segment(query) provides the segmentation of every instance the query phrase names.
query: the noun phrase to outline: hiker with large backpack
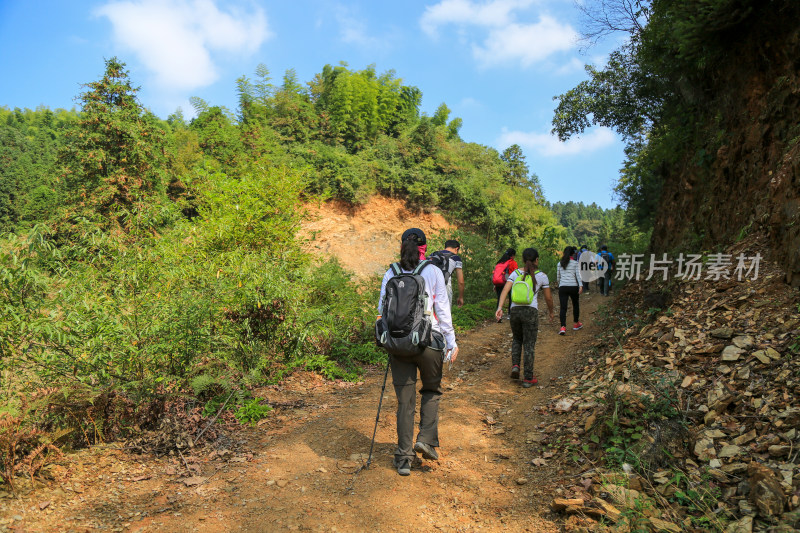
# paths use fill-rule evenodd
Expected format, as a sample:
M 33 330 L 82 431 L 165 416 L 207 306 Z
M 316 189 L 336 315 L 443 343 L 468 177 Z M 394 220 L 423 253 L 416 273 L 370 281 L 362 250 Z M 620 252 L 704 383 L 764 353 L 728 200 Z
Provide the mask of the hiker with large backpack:
M 583 291 L 583 283 L 580 275 L 579 262 L 573 259 L 575 248 L 568 245 L 564 250 L 562 257 L 556 267 L 557 273 L 557 279 L 560 307 L 560 326 L 559 335 L 566 335 L 566 319 L 568 303 L 571 298 L 573 306 L 574 331 L 580 330 L 583 326 L 579 319 L 580 312 L 579 303 L 579 296 Z
M 507 296 L 511 293 L 510 316 L 510 324 L 513 336 L 511 352 L 512 364 L 511 375 L 512 379 L 519 379 L 522 354 L 524 349 L 524 378 L 521 386 L 528 388 L 534 386 L 538 381 L 534 374 L 534 365 L 535 345 L 538 333 L 538 294 L 540 290 L 543 292 L 548 309 L 549 320 L 553 320 L 554 308 L 548 276 L 539 270 L 539 252 L 533 248 L 528 248 L 523 251 L 523 267 L 512 272 L 503 288 L 495 315 L 499 322 L 502 317 L 502 307 Z
M 409 475 L 412 462 L 418 452 L 427 460 L 438 460 L 438 408 L 442 390 L 441 385 L 443 365 L 447 356 L 451 362 L 457 358 L 458 350 L 451 318 L 449 301 L 442 271 L 429 262 L 420 258 L 420 249 L 426 245 L 425 233 L 415 227 L 403 233 L 401 238 L 400 261 L 391 265 L 382 280 L 376 325 L 376 341 L 388 352 L 397 402 L 397 433 L 398 441 L 393 463 L 400 475 Z M 417 373 L 422 381 L 419 430 L 415 441 L 413 440 Z
M 456 302 L 459 307 L 462 307 L 464 303 L 464 297 L 465 283 L 463 273 L 463 261 L 459 255 L 460 249 L 460 243 L 456 240 L 447 240 L 444 245 L 444 249 L 434 252 L 427 258 L 442 270 L 446 285 L 451 308 L 452 310 L 453 296 L 452 278 L 455 277 L 458 284 L 458 289 L 459 295 Z
M 510 274 L 516 270 L 518 266 L 514 258 L 516 253 L 513 248 L 508 248 L 496 263 L 492 277 L 492 281 L 498 300 L 498 305 L 499 307 L 500 297 Z M 498 322 L 502 319 L 502 315 L 498 318 Z

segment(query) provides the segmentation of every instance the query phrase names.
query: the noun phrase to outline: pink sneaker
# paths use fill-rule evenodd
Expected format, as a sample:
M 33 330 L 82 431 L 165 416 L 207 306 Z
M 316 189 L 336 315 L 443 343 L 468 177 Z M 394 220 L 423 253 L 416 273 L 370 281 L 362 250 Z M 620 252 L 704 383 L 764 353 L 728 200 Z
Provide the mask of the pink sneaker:
M 559 331 L 559 335 L 565 335 L 566 333 L 566 329 L 565 327 L 561 327 Z
M 573 327 L 573 330 L 576 331 L 582 328 L 583 326 L 584 325 L 580 322 L 576 322 Z

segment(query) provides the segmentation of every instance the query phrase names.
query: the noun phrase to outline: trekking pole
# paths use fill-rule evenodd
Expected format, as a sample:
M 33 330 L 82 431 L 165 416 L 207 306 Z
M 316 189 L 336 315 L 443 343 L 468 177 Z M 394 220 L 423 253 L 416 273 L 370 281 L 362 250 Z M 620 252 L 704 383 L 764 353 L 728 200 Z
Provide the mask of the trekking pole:
M 369 468 L 371 462 L 373 450 L 377 429 L 382 402 L 384 394 L 390 365 L 390 361 L 388 359 L 388 353 L 387 356 L 387 364 L 385 373 L 378 407 L 370 450 L 367 462 L 365 468 Z

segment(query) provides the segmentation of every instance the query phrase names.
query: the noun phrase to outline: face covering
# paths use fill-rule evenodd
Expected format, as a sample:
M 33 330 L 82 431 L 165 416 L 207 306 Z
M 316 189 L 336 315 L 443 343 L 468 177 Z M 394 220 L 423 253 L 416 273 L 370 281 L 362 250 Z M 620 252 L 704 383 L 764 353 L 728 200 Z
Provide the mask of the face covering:
M 428 245 L 422 245 L 417 247 L 420 255 L 419 257 L 420 261 L 425 260 L 426 256 L 425 257 L 427 246 Z

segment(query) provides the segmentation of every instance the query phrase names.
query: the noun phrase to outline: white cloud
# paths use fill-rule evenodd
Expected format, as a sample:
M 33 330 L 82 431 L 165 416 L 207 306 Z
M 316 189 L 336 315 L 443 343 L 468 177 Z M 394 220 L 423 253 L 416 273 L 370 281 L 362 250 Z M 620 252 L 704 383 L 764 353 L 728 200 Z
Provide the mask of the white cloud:
M 478 100 L 472 97 L 465 97 L 461 99 L 457 107 L 464 108 L 482 108 L 483 104 Z
M 579 137 L 573 137 L 565 142 L 559 141 L 557 137 L 548 133 L 541 133 L 518 131 L 508 131 L 504 130 L 497 142 L 497 146 L 506 147 L 516 143 L 526 150 L 535 152 L 543 157 L 556 157 L 578 155 L 584 155 L 607 147 L 615 143 L 617 139 L 612 130 L 602 127 L 598 127 Z
M 368 36 L 367 25 L 363 20 L 358 18 L 347 8 L 343 6 L 339 6 L 336 15 L 336 19 L 339 24 L 341 38 L 343 42 L 367 48 L 373 49 L 381 44 L 378 38 Z
M 576 46 L 578 34 L 571 26 L 545 14 L 540 15 L 537 22 L 524 21 L 518 11 L 529 7 L 537 0 L 492 0 L 486 3 L 480 3 L 467 0 L 442 0 L 437 4 L 427 7 L 420 20 L 423 31 L 432 37 L 437 37 L 440 27 L 450 25 L 456 26 L 457 34 L 463 42 L 466 30 L 473 29 L 467 40 L 471 45 L 474 58 L 484 67 L 511 62 L 519 62 L 523 67 L 527 67 L 556 53 L 571 50 Z
M 567 75 L 574 74 L 579 72 L 583 72 L 585 67 L 585 63 L 579 59 L 574 57 L 569 61 L 564 63 L 557 67 L 554 73 L 557 75 Z
M 479 4 L 466 0 L 443 0 L 437 4 L 426 8 L 420 22 L 421 26 L 425 32 L 432 36 L 436 35 L 439 27 L 447 24 L 466 25 L 472 25 L 488 27 L 499 27 L 510 24 L 513 20 L 511 12 L 515 9 L 524 8 L 532 4 L 534 0 L 494 0 L 483 4 Z
M 577 35 L 569 25 L 561 24 L 551 17 L 542 16 L 536 24 L 510 24 L 501 28 L 493 28 L 482 45 L 473 46 L 473 54 L 482 66 L 490 66 L 494 64 L 510 61 L 519 61 L 523 67 L 527 67 L 548 57 L 556 52 L 567 51 L 573 48 Z
M 213 0 L 132 0 L 110 2 L 95 10 L 96 15 L 108 18 L 112 25 L 114 38 L 122 48 L 130 49 L 146 67 L 153 72 L 157 84 L 164 88 L 174 90 L 188 90 L 211 84 L 219 78 L 214 58 L 215 53 L 253 54 L 270 35 L 265 14 L 259 7 L 252 12 L 244 12 L 232 7 L 226 12 L 221 11 Z

